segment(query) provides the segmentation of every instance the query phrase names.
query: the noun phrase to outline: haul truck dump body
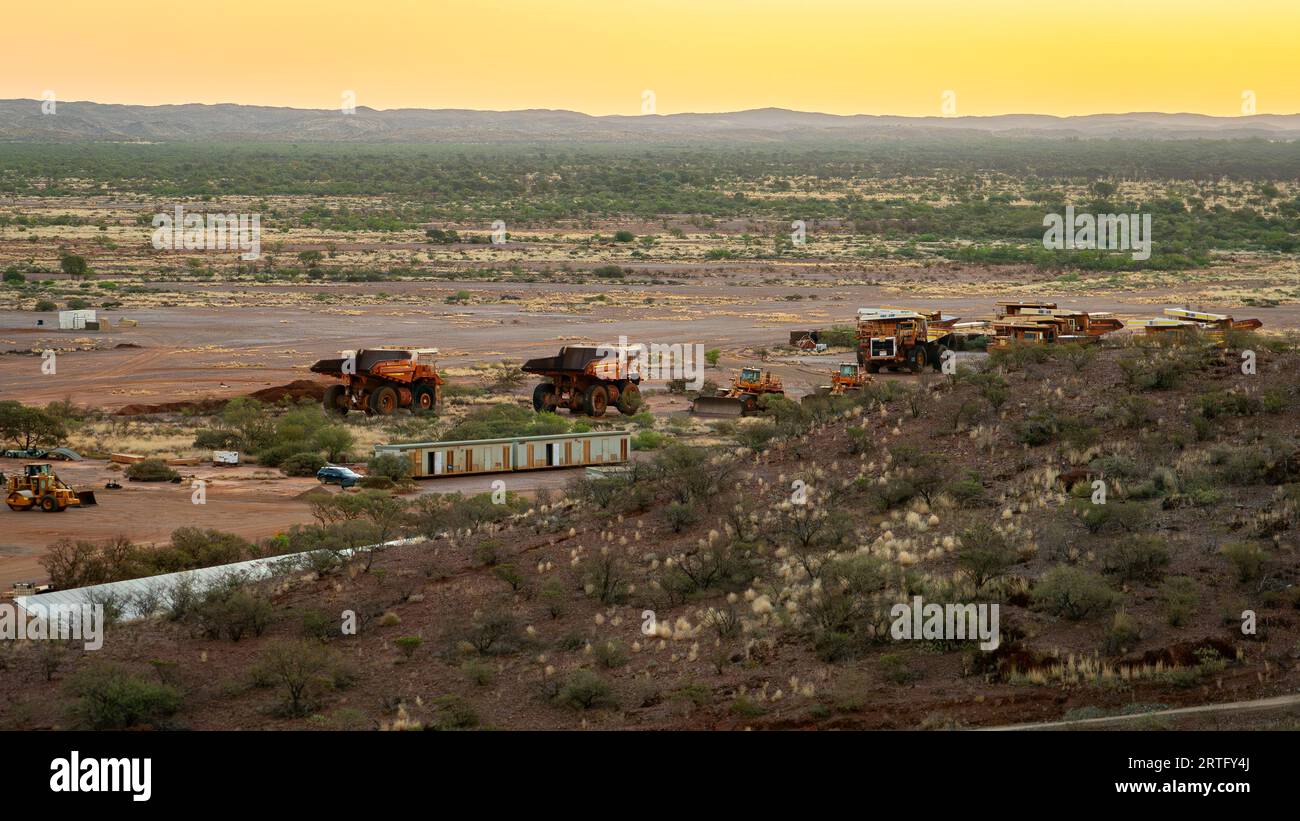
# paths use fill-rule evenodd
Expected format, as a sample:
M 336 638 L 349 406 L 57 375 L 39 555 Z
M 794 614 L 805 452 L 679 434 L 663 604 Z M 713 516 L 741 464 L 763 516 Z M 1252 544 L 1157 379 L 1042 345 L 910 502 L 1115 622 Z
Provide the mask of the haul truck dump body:
M 641 378 L 637 366 L 641 350 L 586 346 L 564 346 L 556 356 L 530 359 L 521 367 L 524 372 L 542 376 L 550 380 L 536 385 L 533 395 L 533 408 L 539 412 L 553 412 L 562 407 L 593 417 L 601 417 L 612 404 L 624 415 L 633 415 L 641 406 L 639 383 Z
M 339 378 L 340 384 L 331 385 L 325 391 L 322 404 L 327 412 L 345 414 L 350 410 L 360 410 L 367 414 L 388 415 L 400 407 L 415 410 L 431 410 L 439 404 L 443 381 L 432 364 L 432 358 L 437 352 L 436 348 L 410 349 L 379 349 L 359 349 L 353 356 L 319 360 L 311 366 L 311 372 Z

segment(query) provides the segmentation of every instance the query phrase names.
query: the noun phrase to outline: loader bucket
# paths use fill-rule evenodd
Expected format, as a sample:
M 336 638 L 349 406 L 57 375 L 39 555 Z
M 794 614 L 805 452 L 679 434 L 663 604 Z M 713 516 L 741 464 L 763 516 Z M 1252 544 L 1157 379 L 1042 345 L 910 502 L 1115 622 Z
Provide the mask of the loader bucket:
M 744 414 L 744 404 L 740 399 L 728 397 L 697 397 L 692 406 L 692 413 L 701 416 L 732 417 L 738 417 Z
M 77 491 L 76 494 L 82 506 L 86 506 L 97 505 L 97 502 L 94 491 L 85 490 L 87 491 Z

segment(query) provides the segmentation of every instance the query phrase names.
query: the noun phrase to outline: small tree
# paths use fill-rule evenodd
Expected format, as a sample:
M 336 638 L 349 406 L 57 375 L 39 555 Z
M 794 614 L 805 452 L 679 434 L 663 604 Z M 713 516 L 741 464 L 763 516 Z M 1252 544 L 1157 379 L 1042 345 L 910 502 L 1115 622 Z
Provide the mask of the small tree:
M 74 279 L 79 279 L 87 275 L 89 270 L 86 260 L 81 256 L 73 254 L 64 254 L 60 260 L 60 267 L 62 272 Z
M 315 445 L 323 451 L 327 460 L 331 462 L 337 462 L 345 459 L 354 442 L 353 434 L 345 427 L 340 425 L 328 425 L 315 432 Z
M 57 417 L 39 408 L 25 406 L 17 400 L 0 401 L 0 437 L 12 441 L 20 448 L 26 449 L 39 446 L 53 446 L 63 441 L 67 435 L 67 430 L 63 422 Z
M 284 695 L 283 707 L 286 713 L 293 716 L 305 715 L 311 708 L 314 700 L 312 690 L 313 686 L 330 665 L 330 656 L 318 642 L 303 641 L 273 643 L 263 654 L 257 672 L 260 678 L 270 681 L 280 687 Z
M 362 518 L 373 526 L 378 545 L 382 545 L 395 535 L 405 521 L 407 506 L 404 500 L 382 492 L 367 492 L 355 496 L 362 499 L 361 512 Z M 374 556 L 378 548 L 373 548 L 365 552 L 364 571 L 369 572 L 373 563 Z
M 961 533 L 961 544 L 956 555 L 958 567 L 965 571 L 975 585 L 977 590 L 982 590 L 986 584 L 1005 575 L 1019 560 L 1017 552 L 1002 533 L 989 523 L 980 523 L 966 529 Z

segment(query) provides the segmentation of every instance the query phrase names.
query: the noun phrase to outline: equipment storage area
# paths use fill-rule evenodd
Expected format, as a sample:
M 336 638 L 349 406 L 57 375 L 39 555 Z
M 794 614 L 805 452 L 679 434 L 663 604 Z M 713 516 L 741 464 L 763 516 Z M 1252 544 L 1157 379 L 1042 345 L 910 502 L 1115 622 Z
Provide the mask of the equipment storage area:
M 630 435 L 623 431 L 597 431 L 581 433 L 481 440 L 378 445 L 375 454 L 393 453 L 409 458 L 412 478 L 420 478 L 518 471 L 538 469 L 620 464 L 628 460 L 630 448 Z

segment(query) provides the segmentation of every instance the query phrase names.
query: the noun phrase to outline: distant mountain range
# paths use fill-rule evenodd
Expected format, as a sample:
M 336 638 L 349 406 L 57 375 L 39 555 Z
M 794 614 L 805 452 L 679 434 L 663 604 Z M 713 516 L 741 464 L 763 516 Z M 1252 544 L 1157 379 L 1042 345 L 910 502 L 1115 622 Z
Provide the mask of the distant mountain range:
M 0 141 L 43 142 L 111 141 L 160 141 L 393 142 L 643 141 L 648 142 L 713 141 L 777 142 L 803 139 L 848 140 L 894 136 L 930 136 L 968 134 L 1077 138 L 1225 139 L 1253 137 L 1286 140 L 1300 139 L 1300 114 L 1227 117 L 1146 112 L 1062 117 L 1028 114 L 975 117 L 919 117 L 825 114 L 770 108 L 734 112 L 630 116 L 594 116 L 570 111 L 534 109 L 502 112 L 456 109 L 397 109 L 380 111 L 360 106 L 348 116 L 339 111 L 226 104 L 141 106 L 59 101 L 55 115 L 42 115 L 40 100 L 0 100 Z

